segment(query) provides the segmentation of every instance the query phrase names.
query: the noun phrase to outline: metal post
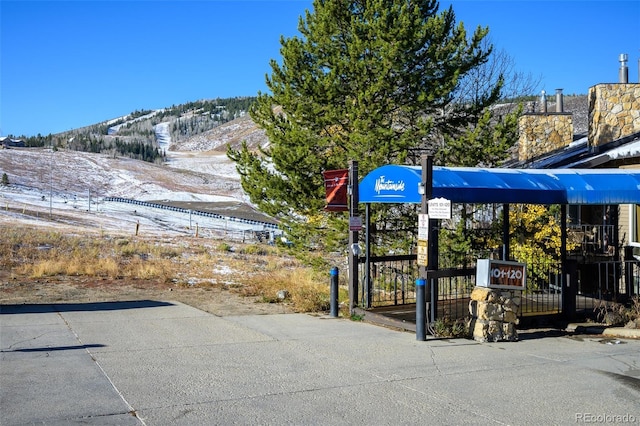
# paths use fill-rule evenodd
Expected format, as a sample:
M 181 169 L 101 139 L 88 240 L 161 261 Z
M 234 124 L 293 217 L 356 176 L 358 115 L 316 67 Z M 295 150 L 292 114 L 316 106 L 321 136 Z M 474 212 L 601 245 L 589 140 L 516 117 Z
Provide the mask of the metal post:
M 426 279 L 422 278 L 418 278 L 416 281 L 416 340 L 421 341 L 426 341 Z
M 635 294 L 634 277 L 634 269 L 635 259 L 633 255 L 633 246 L 624 246 L 624 259 L 625 283 L 625 293 L 628 298 L 632 298 Z
M 431 175 L 428 170 L 431 165 L 431 157 L 424 155 L 421 158 L 421 182 L 424 189 L 421 198 L 421 205 L 420 212 L 424 214 L 428 213 L 428 198 L 431 194 L 430 182 L 429 179 Z M 428 289 L 422 288 L 420 291 L 424 294 L 428 291 L 428 298 L 425 294 L 425 300 L 422 304 L 417 300 L 418 294 L 418 281 L 416 281 L 416 337 L 419 341 L 418 330 L 418 312 L 421 306 L 424 305 L 426 310 L 427 299 L 430 303 L 432 300 L 432 289 L 431 282 Z M 427 276 L 427 266 L 419 266 L 419 277 L 424 280 Z M 429 309 L 430 318 L 429 319 L 430 325 L 434 320 L 434 312 L 431 304 L 431 309 Z M 427 253 L 427 258 L 429 261 L 429 253 Z M 429 245 L 426 250 L 429 250 Z
M 430 305 L 429 313 L 430 313 L 430 323 L 434 323 L 437 316 L 437 306 L 438 296 L 437 279 L 429 277 L 429 271 L 436 271 L 438 268 L 438 221 L 433 219 L 429 219 L 428 224 L 428 258 L 427 267 L 420 268 L 420 277 L 426 277 L 428 281 L 428 285 L 427 289 L 428 293 L 427 299 Z M 433 155 L 424 155 L 421 160 L 422 172 L 422 182 L 424 186 L 424 194 L 421 200 L 421 213 L 428 213 L 428 202 L 433 196 Z
M 510 228 L 509 215 L 510 205 L 506 202 L 503 206 L 503 240 L 502 261 L 508 261 L 510 257 Z
M 568 264 L 566 243 L 567 235 L 567 206 L 562 203 L 561 208 L 560 228 L 561 226 L 561 245 L 560 249 L 561 265 L 561 294 L 562 298 L 561 302 L 562 314 L 565 319 L 571 320 L 575 317 L 576 311 L 576 300 L 577 290 L 574 282 L 574 285 L 572 285 L 573 280 L 570 273 L 570 269 Z
M 331 279 L 330 282 L 330 313 L 331 317 L 337 318 L 339 316 L 338 311 L 338 291 L 339 271 L 337 267 L 333 267 L 330 272 Z
M 438 220 L 429 218 L 429 251 L 428 255 L 429 257 L 427 270 L 438 270 Z M 433 199 L 433 156 L 429 155 L 426 160 L 426 185 L 425 190 L 427 207 L 426 208 L 428 213 L 428 200 Z M 423 204 L 426 200 L 422 200 Z
M 371 283 L 370 266 L 370 232 L 371 228 L 370 223 L 370 203 L 365 204 L 365 273 L 365 284 L 364 284 L 366 291 L 366 308 L 368 309 L 372 307 L 372 297 L 373 291 Z
M 421 159 L 422 174 L 421 177 L 422 184 L 424 188 L 424 192 L 421 197 L 421 204 L 420 213 L 424 214 L 428 214 L 428 200 L 431 194 L 430 184 L 429 180 L 430 174 L 428 171 L 431 163 L 431 156 L 423 155 Z M 427 277 L 427 266 L 419 266 L 419 276 L 425 278 Z
M 429 312 L 430 318 L 429 317 L 430 324 L 434 324 L 436 320 L 437 310 L 437 302 L 438 298 L 437 289 L 437 279 L 431 278 L 428 289 L 429 293 L 429 297 L 431 308 Z
M 359 233 L 355 230 L 349 230 L 349 247 L 348 251 L 349 267 L 349 303 L 350 315 L 354 314 L 357 299 L 358 287 L 358 270 L 359 254 L 356 250 L 359 239 Z M 349 217 L 358 217 L 358 205 L 359 201 L 358 182 L 358 162 L 352 159 L 349 163 L 349 174 L 350 202 Z

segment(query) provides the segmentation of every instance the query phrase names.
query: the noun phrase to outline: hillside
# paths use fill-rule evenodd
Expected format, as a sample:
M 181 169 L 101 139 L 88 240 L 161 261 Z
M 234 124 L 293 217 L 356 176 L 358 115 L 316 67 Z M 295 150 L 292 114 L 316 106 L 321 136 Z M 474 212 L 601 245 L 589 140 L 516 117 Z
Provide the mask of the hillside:
M 171 143 L 170 150 L 176 152 L 192 152 L 215 151 L 226 152 L 226 148 L 228 144 L 237 149 L 244 140 L 252 148 L 256 148 L 259 146 L 265 146 L 268 142 L 264 131 L 258 128 L 248 115 L 244 115 L 231 121 L 204 132 L 176 142 Z
M 141 209 L 128 208 L 100 205 L 100 200 L 106 197 L 119 197 L 145 201 L 211 203 L 219 206 L 224 215 L 255 218 L 258 214 L 248 203 L 242 191 L 235 167 L 225 155 L 227 143 L 236 146 L 244 140 L 253 146 L 266 145 L 267 139 L 246 114 L 241 113 L 239 117 L 197 134 L 172 139 L 171 128 L 181 120 L 192 120 L 195 116 L 191 110 L 178 118 L 163 116 L 167 120 L 158 122 L 159 110 L 126 120 L 118 119 L 118 124 L 110 125 L 113 120 L 54 136 L 57 148 L 29 148 L 0 150 L 0 173 L 6 173 L 11 185 L 1 188 L 0 199 L 3 208 L 0 220 L 31 223 L 35 219 L 40 222 L 43 217 L 59 217 L 61 222 L 92 228 L 122 228 L 122 222 L 135 223 L 142 221 L 149 232 L 189 233 L 184 227 L 185 218 L 180 218 L 177 222 L 164 220 L 165 213 L 148 213 L 145 218 Z M 163 164 L 141 161 L 109 152 L 97 153 L 76 151 L 68 148 L 68 141 L 95 137 L 97 129 L 105 129 L 107 134 L 100 136 L 108 141 L 117 138 L 130 139 L 146 137 L 167 154 Z M 145 129 L 153 128 L 153 137 L 144 136 Z M 94 215 L 87 216 L 93 209 Z

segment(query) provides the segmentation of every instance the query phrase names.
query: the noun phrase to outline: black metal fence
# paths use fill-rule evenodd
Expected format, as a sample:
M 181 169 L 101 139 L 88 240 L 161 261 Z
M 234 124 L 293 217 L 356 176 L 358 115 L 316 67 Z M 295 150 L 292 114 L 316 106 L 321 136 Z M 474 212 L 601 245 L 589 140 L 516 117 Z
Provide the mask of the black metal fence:
M 576 305 L 577 310 L 588 312 L 596 308 L 601 301 L 607 301 L 625 303 L 631 298 L 640 294 L 640 263 L 634 259 L 624 261 L 603 261 L 578 265 L 578 271 Z
M 417 255 L 397 255 L 395 256 L 384 256 L 365 258 L 360 258 L 359 269 L 359 303 L 361 307 L 370 308 L 375 306 L 398 305 L 415 303 L 415 282 L 418 277 Z
M 471 293 L 475 287 L 476 279 L 476 270 L 474 266 L 473 268 L 451 269 L 443 269 L 436 271 L 430 271 L 428 279 L 430 295 L 430 300 L 437 300 L 437 303 L 433 304 L 434 311 L 431 317 L 432 320 L 441 319 L 448 319 L 453 320 L 467 317 L 469 314 L 469 304 Z
M 555 314 L 561 312 L 562 279 L 561 264 L 558 262 L 527 262 L 527 289 L 523 292 L 521 300 L 520 311 L 520 315 L 551 314 Z
M 415 282 L 418 277 L 417 257 L 413 255 L 361 258 L 359 264 L 358 305 L 364 309 L 411 304 L 416 302 Z M 588 313 L 596 307 L 600 300 L 607 300 L 625 302 L 632 296 L 640 294 L 640 263 L 634 261 L 607 261 L 578 265 L 576 271 L 577 275 L 576 311 Z M 437 300 L 432 319 L 459 319 L 468 316 L 468 306 L 471 292 L 475 286 L 476 274 L 475 267 L 460 269 L 445 269 L 429 272 L 428 283 L 428 300 Z M 538 262 L 527 265 L 527 288 L 521 295 L 520 315 L 527 316 L 557 314 L 562 312 L 562 275 L 560 262 Z

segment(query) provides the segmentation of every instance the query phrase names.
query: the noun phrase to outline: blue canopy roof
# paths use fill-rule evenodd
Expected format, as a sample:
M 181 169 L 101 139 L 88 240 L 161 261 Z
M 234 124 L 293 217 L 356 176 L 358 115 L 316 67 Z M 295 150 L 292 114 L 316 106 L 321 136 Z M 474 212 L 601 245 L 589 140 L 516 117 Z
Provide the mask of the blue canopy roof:
M 433 198 L 444 198 L 456 203 L 516 203 L 539 204 L 640 204 L 640 170 L 620 169 L 501 169 L 441 167 L 433 166 Z M 374 170 L 362 179 L 359 185 L 359 199 L 361 203 L 421 203 L 421 197 L 417 189 L 422 178 L 420 166 L 386 165 Z

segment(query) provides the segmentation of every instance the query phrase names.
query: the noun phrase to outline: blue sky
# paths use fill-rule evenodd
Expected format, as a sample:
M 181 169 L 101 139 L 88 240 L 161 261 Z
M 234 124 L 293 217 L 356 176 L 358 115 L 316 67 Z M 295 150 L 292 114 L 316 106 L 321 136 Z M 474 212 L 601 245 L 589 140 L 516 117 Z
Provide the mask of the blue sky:
M 182 1 L 12 1 L 0 0 L 0 134 L 27 135 L 56 133 L 118 117 L 140 109 L 155 109 L 207 98 L 253 95 L 266 90 L 265 75 L 270 72 L 269 59 L 280 60 L 280 35 L 290 37 L 297 34 L 298 17 L 312 7 L 312 2 L 299 0 L 261 1 L 236 0 Z M 629 53 L 629 82 L 638 82 L 638 60 L 640 53 L 640 2 L 636 0 L 622 1 L 519 1 L 453 0 L 455 15 L 471 32 L 477 25 L 488 26 L 492 42 L 511 56 L 517 70 L 542 78 L 540 88 L 552 94 L 555 88 L 563 88 L 565 94 L 587 93 L 589 87 L 598 83 L 617 82 L 619 53 Z M 441 1 L 441 9 L 448 6 L 450 1 Z

